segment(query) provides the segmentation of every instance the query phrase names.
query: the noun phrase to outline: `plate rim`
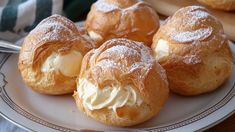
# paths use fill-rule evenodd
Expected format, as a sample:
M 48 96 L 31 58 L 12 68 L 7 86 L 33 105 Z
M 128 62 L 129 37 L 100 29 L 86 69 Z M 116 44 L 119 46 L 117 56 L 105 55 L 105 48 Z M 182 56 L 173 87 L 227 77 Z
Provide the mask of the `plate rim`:
M 195 114 L 177 122 L 165 125 L 152 127 L 148 128 L 134 128 L 137 130 L 153 131 L 157 131 L 161 132 L 164 131 L 168 131 L 184 127 L 185 126 L 192 124 L 195 122 L 205 118 L 213 113 L 223 107 L 229 102 L 232 100 L 235 95 L 235 80 L 233 80 L 233 84 L 232 87 L 221 100 L 204 110 L 199 113 Z M 1 71 L 3 66 L 12 55 L 13 54 L 4 54 L 0 61 L 0 75 L 1 77 L 2 75 L 4 84 L 0 87 L 0 98 L 13 110 L 18 114 L 24 117 L 33 122 L 41 125 L 47 128 L 48 128 L 61 131 L 79 131 L 82 129 L 73 129 L 54 124 L 44 120 L 39 117 L 36 116 L 25 110 L 15 103 L 8 95 L 5 89 L 5 87 L 8 83 L 3 72 Z M 235 113 L 234 111 L 235 109 L 234 109 L 228 113 L 221 118 L 212 123 L 208 125 L 198 129 L 199 130 L 204 130 L 209 128 L 219 123 Z M 13 119 L 12 119 L 6 115 L 0 110 L 0 115 L 9 121 L 24 129 L 28 130 L 32 130 L 33 129 L 27 127 L 27 126 L 21 124 Z M 235 66 L 234 62 L 233 65 Z

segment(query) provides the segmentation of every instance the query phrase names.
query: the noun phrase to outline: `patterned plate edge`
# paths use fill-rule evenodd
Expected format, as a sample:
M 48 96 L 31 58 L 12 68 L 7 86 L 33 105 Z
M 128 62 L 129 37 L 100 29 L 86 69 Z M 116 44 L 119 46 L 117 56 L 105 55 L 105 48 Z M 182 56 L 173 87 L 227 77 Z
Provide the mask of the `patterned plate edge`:
M 234 85 L 235 87 L 235 81 L 233 85 L 233 86 L 230 90 L 224 97 L 224 98 L 209 108 L 196 115 L 193 116 L 182 121 L 177 122 L 169 125 L 159 127 L 145 128 L 139 128 L 139 130 L 152 131 L 160 132 L 172 130 L 178 128 L 191 124 L 204 118 L 221 108 L 229 102 L 235 95 L 235 90 Z M 8 83 L 5 77 L 4 73 L 0 72 L 0 79 L 3 79 L 0 81 L 3 81 L 3 85 L 1 86 L 0 87 L 0 96 L 5 103 L 12 109 L 19 114 L 34 122 L 42 125 L 46 127 L 61 131 L 68 132 L 79 131 L 81 130 L 76 130 L 68 128 L 51 123 L 40 118 L 28 112 L 19 106 L 15 103 L 11 99 L 8 95 L 5 89 L 5 87 L 7 84 Z M 4 55 L 4 56 L 0 61 L 0 69 L 1 71 L 2 67 L 11 55 L 7 54 L 9 55 Z M 30 129 L 26 127 L 11 119 L 9 119 L 9 117 L 3 115 L 3 117 L 7 118 L 11 121 L 20 126 L 24 128 L 28 129 Z M 219 121 L 213 122 L 215 123 L 220 121 L 222 120 L 217 120 Z

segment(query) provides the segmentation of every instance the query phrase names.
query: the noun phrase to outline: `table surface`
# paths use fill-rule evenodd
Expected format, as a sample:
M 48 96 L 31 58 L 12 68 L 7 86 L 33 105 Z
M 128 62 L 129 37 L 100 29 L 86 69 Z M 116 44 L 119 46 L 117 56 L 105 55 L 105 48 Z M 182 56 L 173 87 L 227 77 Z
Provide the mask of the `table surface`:
M 216 132 L 214 131 L 223 132 L 235 132 L 235 114 L 234 114 L 222 122 L 211 128 L 205 131 L 208 132 Z

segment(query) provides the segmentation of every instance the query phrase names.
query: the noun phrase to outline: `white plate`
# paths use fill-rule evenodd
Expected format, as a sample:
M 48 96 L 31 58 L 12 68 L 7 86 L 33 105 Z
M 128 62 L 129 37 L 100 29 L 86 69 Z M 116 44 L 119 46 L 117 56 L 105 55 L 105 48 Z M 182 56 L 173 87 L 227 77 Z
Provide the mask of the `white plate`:
M 36 93 L 29 89 L 23 82 L 17 68 L 18 55 L 8 55 L 0 54 L 0 114 L 8 120 L 25 129 L 32 131 L 66 131 L 91 130 L 128 130 L 132 129 L 134 131 L 141 130 L 151 131 L 149 130 L 160 131 L 187 131 L 204 130 L 220 122 L 234 113 L 235 109 L 235 68 L 230 78 L 217 90 L 211 93 L 193 97 L 185 97 L 172 94 L 164 107 L 159 114 L 150 120 L 137 126 L 125 128 L 107 126 L 97 122 L 87 117 L 77 110 L 75 103 L 71 95 L 61 96 L 49 96 Z M 235 51 L 234 47 L 232 51 Z

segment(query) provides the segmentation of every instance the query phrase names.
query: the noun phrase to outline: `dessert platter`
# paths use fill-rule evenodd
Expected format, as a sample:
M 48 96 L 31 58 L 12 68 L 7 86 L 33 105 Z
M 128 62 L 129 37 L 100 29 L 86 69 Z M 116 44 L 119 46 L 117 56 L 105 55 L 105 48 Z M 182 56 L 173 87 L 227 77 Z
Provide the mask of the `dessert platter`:
M 235 107 L 235 73 L 233 57 L 235 46 L 227 39 L 220 21 L 205 8 L 201 6 L 189 6 L 179 9 L 160 26 L 159 17 L 152 7 L 146 2 L 135 0 L 99 0 L 93 4 L 85 22 L 84 26 L 77 26 L 71 21 L 61 15 L 53 15 L 43 20 L 25 37 L 19 54 L 0 54 L 0 114 L 13 123 L 29 131 L 188 131 L 205 130 L 222 121 L 234 113 Z

